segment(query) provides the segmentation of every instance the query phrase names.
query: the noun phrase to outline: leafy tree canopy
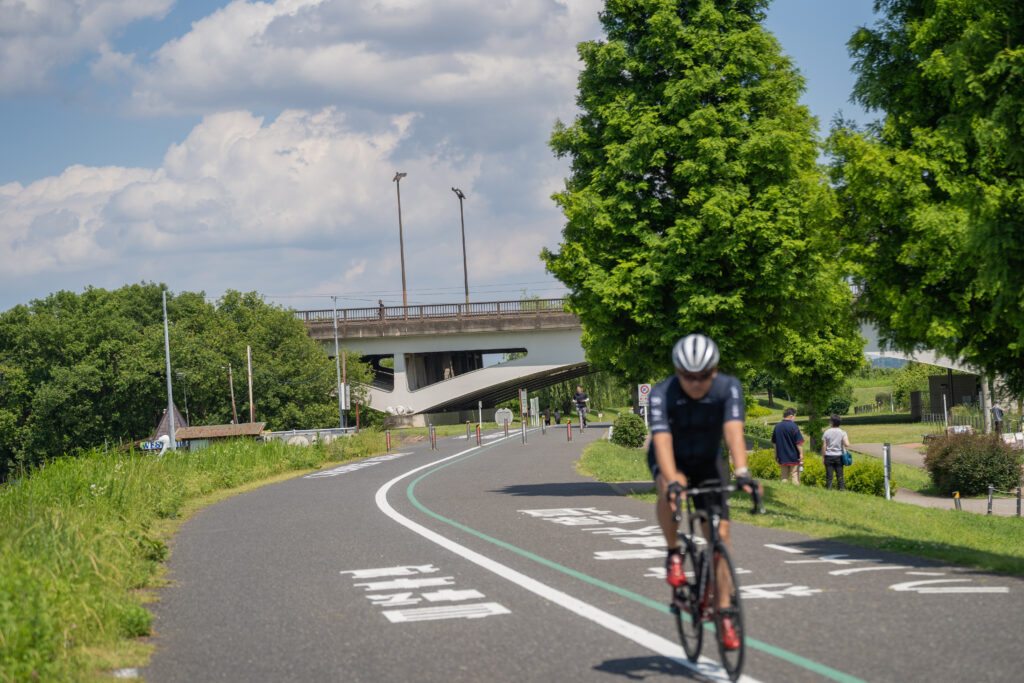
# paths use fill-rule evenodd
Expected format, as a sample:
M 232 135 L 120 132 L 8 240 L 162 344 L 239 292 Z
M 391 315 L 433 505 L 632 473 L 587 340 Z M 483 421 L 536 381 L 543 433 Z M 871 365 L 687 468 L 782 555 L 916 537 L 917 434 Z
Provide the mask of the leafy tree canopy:
M 837 247 L 823 233 L 835 208 L 817 161 L 816 122 L 798 101 L 804 83 L 772 35 L 761 27 L 767 0 L 608 0 L 601 18 L 608 40 L 580 43 L 578 50 L 585 66 L 579 78 L 577 102 L 582 112 L 571 125 L 557 123 L 550 142 L 557 155 L 572 160 L 565 190 L 554 196 L 567 218 L 559 251 L 542 253 L 549 270 L 570 288 L 570 306 L 581 317 L 588 359 L 597 366 L 623 374 L 631 383 L 664 376 L 671 368 L 669 350 L 678 337 L 697 330 L 713 337 L 722 347 L 723 366 L 735 372 L 776 363 L 775 373 L 799 372 L 826 395 L 834 390 L 820 385 L 859 365 L 861 343 L 850 316 L 850 295 L 835 266 Z
M 112 291 L 90 288 L 79 294 L 63 291 L 0 313 L 0 479 L 19 466 L 29 467 L 80 447 L 149 437 L 167 404 L 161 292 L 162 285 L 138 284 Z M 268 304 L 257 294 L 228 291 L 214 306 L 200 293 L 183 292 L 167 298 L 175 404 L 188 407 L 191 424 L 224 424 L 233 420 L 227 370 L 229 362 L 235 370 L 235 392 L 240 421 L 247 421 L 249 412 L 246 373 L 246 345 L 253 347 L 255 417 L 273 429 L 321 427 L 338 424 L 334 364 L 289 311 Z M 350 381 L 369 383 L 369 369 L 352 355 L 347 366 Z
M 874 4 L 883 17 L 873 28 L 860 28 L 849 43 L 858 76 L 854 97 L 865 106 L 885 113 L 882 121 L 862 131 L 838 120 L 829 141 L 833 178 L 842 211 L 835 230 L 841 235 L 850 272 L 861 291 L 856 307 L 863 316 L 877 322 L 882 340 L 901 349 L 928 347 L 1004 377 L 1017 393 L 1024 391 L 1024 119 L 1024 4 L 1011 0 L 879 0 Z

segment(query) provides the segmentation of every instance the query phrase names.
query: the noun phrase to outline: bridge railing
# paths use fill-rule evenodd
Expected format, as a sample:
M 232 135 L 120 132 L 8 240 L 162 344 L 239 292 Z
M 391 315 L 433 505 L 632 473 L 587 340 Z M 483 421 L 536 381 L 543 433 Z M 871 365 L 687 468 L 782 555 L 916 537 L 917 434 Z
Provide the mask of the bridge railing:
M 535 299 L 469 303 L 396 306 L 338 309 L 337 314 L 338 321 L 342 323 L 352 322 L 395 321 L 413 319 L 427 319 L 520 316 L 565 312 L 565 298 L 555 299 Z M 305 322 L 332 321 L 335 311 L 331 309 L 295 311 L 295 316 Z

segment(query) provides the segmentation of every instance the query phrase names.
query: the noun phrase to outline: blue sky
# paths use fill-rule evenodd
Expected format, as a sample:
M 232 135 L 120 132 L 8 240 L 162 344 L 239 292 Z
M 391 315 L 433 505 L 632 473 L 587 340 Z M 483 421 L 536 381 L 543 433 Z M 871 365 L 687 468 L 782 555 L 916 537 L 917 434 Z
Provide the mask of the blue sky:
M 546 144 L 554 119 L 572 120 L 577 42 L 600 37 L 597 0 L 513 0 L 494 4 L 470 0 L 298 0 L 211 2 L 192 0 L 0 0 L 0 310 L 64 289 L 154 281 L 216 297 L 227 289 L 258 290 L 279 303 L 300 308 L 329 307 L 332 293 L 343 307 L 402 302 L 393 171 L 407 171 L 401 187 L 409 303 L 456 301 L 463 299 L 458 203 L 450 187 L 464 189 L 470 294 L 474 301 L 516 298 L 523 292 L 557 297 L 564 289 L 545 273 L 537 253 L 558 244 L 563 219 L 549 196 L 559 189 L 568 165 L 552 156 Z M 869 116 L 848 101 L 853 80 L 845 44 L 857 26 L 873 23 L 872 0 L 775 0 L 766 23 L 808 81 L 804 100 L 825 130 L 836 112 L 864 122 Z

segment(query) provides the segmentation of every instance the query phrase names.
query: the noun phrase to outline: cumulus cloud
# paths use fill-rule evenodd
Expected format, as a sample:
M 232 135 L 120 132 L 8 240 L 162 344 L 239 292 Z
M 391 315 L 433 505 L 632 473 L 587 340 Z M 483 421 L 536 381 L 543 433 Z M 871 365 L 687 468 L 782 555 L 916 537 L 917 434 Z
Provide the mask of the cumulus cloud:
M 71 167 L 60 175 L 23 186 L 17 182 L 0 187 L 0 273 L 0 281 L 60 271 L 84 271 L 118 265 L 130 281 L 133 269 L 143 278 L 153 263 L 166 258 L 170 272 L 203 256 L 220 254 L 223 277 L 248 269 L 246 260 L 223 255 L 261 252 L 272 260 L 286 254 L 335 252 L 341 285 L 373 273 L 394 270 L 398 254 L 394 248 L 397 198 L 392 178 L 397 167 L 408 173 L 402 189 L 408 265 L 430 273 L 441 253 L 457 247 L 457 207 L 446 180 L 455 177 L 472 197 L 480 162 L 479 158 L 398 157 L 400 142 L 408 135 L 413 116 L 396 116 L 389 125 L 371 134 L 353 131 L 339 111 L 329 108 L 315 111 L 288 110 L 269 123 L 249 112 L 225 112 L 205 117 L 182 142 L 170 146 L 159 169 Z M 473 210 L 486 216 L 487 202 L 481 199 Z M 298 272 L 310 281 L 310 272 L 299 267 Z M 381 254 L 381 243 L 389 244 L 388 255 Z
M 126 26 L 140 19 L 163 17 L 175 0 L 94 0 L 87 2 L 68 0 L 0 0 L 0 96 L 46 90 L 50 85 L 54 71 L 90 54 L 110 53 L 109 42 L 111 37 Z
M 498 3 L 469 0 L 279 0 L 271 4 L 237 0 L 194 24 L 190 33 L 161 47 L 137 82 L 132 97 L 137 110 L 154 113 L 193 111 L 230 102 L 249 106 L 307 98 L 312 104 L 381 107 L 405 111 L 432 106 L 478 105 L 483 102 L 550 101 L 573 89 L 577 72 L 575 43 L 595 35 L 599 1 L 515 0 Z

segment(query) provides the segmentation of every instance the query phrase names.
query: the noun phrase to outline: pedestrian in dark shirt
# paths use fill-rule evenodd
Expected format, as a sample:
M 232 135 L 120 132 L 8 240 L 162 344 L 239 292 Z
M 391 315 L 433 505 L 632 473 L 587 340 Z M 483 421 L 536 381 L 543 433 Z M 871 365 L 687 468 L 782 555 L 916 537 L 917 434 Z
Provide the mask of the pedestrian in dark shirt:
M 386 316 L 386 311 L 383 302 L 379 298 L 378 303 L 378 309 L 379 319 L 384 320 Z
M 785 482 L 789 481 L 794 484 L 799 484 L 799 469 L 804 464 L 803 447 L 804 439 L 798 427 L 795 423 L 795 409 L 791 407 L 784 410 L 783 419 L 775 425 L 771 440 L 774 446 L 776 462 L 780 464 L 781 474 L 781 480 Z

